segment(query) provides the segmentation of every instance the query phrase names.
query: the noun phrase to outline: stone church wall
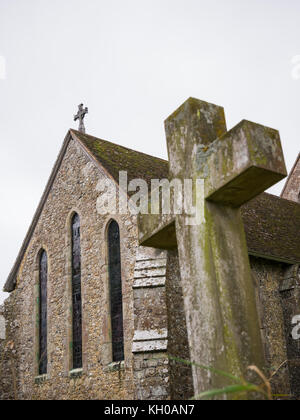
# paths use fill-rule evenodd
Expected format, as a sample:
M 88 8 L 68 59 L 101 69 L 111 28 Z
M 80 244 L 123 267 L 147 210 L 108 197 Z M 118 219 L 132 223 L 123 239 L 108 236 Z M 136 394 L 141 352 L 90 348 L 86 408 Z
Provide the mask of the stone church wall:
M 298 344 L 293 341 L 293 348 L 287 342 L 291 330 L 290 323 L 291 315 L 287 314 L 288 310 L 282 294 L 282 286 L 291 269 L 288 265 L 250 256 L 250 261 L 257 294 L 257 303 L 261 327 L 262 339 L 264 344 L 266 365 L 266 376 L 271 379 L 273 394 L 289 396 L 292 394 L 290 384 L 291 363 L 287 363 L 290 354 L 299 357 Z M 188 348 L 188 342 L 184 309 L 184 305 L 179 270 L 177 251 L 169 251 L 166 289 L 168 316 L 168 355 L 185 360 L 190 360 Z M 169 369 L 170 373 L 170 394 L 172 399 L 190 398 L 193 394 L 192 374 L 190 368 L 179 362 L 171 361 Z M 299 306 L 299 286 L 293 288 L 293 301 L 289 303 L 294 308 L 290 312 L 295 315 L 295 311 Z M 295 364 L 300 366 L 300 362 L 293 359 Z
M 14 361 L 18 376 L 16 382 L 16 398 L 21 399 L 128 399 L 134 398 L 134 385 L 132 371 L 132 341 L 134 333 L 132 283 L 137 243 L 137 229 L 134 217 L 120 216 L 115 217 L 120 227 L 121 243 L 125 350 L 125 363 L 112 364 L 111 336 L 110 327 L 106 231 L 110 218 L 97 212 L 97 201 L 99 194 L 97 190 L 98 182 L 108 176 L 92 163 L 82 148 L 72 140 L 69 145 L 19 270 L 16 289 L 11 294 L 8 308 L 13 308 L 14 318 L 12 322 L 14 329 L 11 334 L 17 352 Z M 72 341 L 71 336 L 71 254 L 70 221 L 75 211 L 79 214 L 81 222 L 82 284 L 83 320 L 83 371 L 72 371 L 70 362 Z M 49 264 L 48 271 L 48 363 L 49 367 L 47 375 L 38 377 L 38 350 L 37 336 L 38 296 L 38 255 L 42 248 L 47 251 Z
M 189 366 L 170 360 L 168 355 L 189 361 L 187 333 L 177 254 L 176 251 L 161 251 L 138 246 L 136 217 L 118 215 L 114 218 L 120 225 L 125 349 L 125 363 L 112 363 L 112 351 L 110 322 L 106 232 L 110 217 L 100 215 L 97 206 L 99 182 L 109 176 L 94 164 L 81 147 L 72 141 L 69 145 L 38 223 L 19 270 L 16 289 L 11 294 L 0 314 L 0 399 L 186 399 L 193 395 L 191 370 Z M 272 378 L 273 391 L 277 394 L 290 394 L 289 367 L 287 360 L 294 355 L 296 343 L 289 343 L 290 316 L 299 305 L 298 286 L 281 288 L 289 275 L 289 267 L 283 264 L 251 257 L 251 263 L 257 294 L 268 373 Z M 79 213 L 81 224 L 83 330 L 83 371 L 72 371 L 70 360 L 72 344 L 71 329 L 71 245 L 70 224 L 73 213 Z M 41 249 L 46 249 L 49 263 L 48 276 L 48 374 L 38 377 L 38 345 L 37 340 L 38 300 L 38 257 Z M 3 315 L 6 321 L 4 340 L 3 325 Z
M 5 340 L 6 336 L 6 328 L 5 323 L 4 310 L 4 306 L 1 305 L 0 308 L 0 340 Z
M 258 301 L 258 308 L 260 316 L 262 337 L 265 351 L 266 371 L 266 376 L 273 379 L 271 381 L 273 393 L 279 395 L 290 395 L 291 392 L 287 360 L 288 360 L 286 339 L 285 334 L 285 314 L 283 310 L 280 289 L 284 279 L 284 275 L 288 267 L 287 265 L 260 258 L 250 257 L 253 276 L 256 285 Z
M 139 247 L 137 253 L 133 287 L 134 301 L 134 322 L 135 330 L 133 342 L 133 367 L 136 393 L 134 399 L 153 400 L 164 400 L 168 399 L 177 400 L 188 399 L 193 396 L 192 372 L 190 366 L 173 359 L 177 358 L 186 361 L 190 361 L 188 346 L 187 331 L 184 308 L 177 251 L 161 251 L 153 248 Z
M 299 329 L 300 321 L 300 270 L 299 265 L 294 265 L 285 270 L 283 283 L 281 284 L 280 291 L 282 303 L 282 307 L 284 316 L 285 336 L 286 337 L 288 366 L 290 376 L 291 392 L 294 399 L 300 399 L 300 340 L 299 335 L 300 327 Z
M 299 397 L 300 392 L 298 370 L 300 365 L 299 352 L 299 343 L 291 339 L 291 319 L 299 310 L 299 271 L 297 276 L 293 276 L 293 284 L 290 278 L 293 271 L 289 265 L 251 256 L 250 261 L 257 294 L 257 303 L 261 327 L 262 339 L 264 344 L 266 365 L 266 376 L 271 379 L 273 393 L 279 395 Z M 180 278 L 177 251 L 168 252 L 168 265 L 166 290 L 168 314 L 168 354 L 184 360 L 189 360 L 188 344 L 182 290 L 180 283 Z M 192 377 L 190 369 L 181 363 L 172 361 L 170 365 L 170 394 L 172 399 L 190 398 L 193 394 L 193 388 Z M 283 288 L 284 283 L 289 285 Z
M 300 189 L 299 185 L 300 181 L 300 155 L 299 153 L 298 158 L 292 171 L 287 182 L 282 194 L 282 198 L 300 203 Z
M 169 357 L 169 363 L 165 359 L 165 374 L 169 379 L 169 386 L 168 390 L 170 399 L 187 399 L 193 397 L 192 373 L 190 367 L 171 358 L 190 360 L 182 290 L 180 283 L 180 276 L 177 251 L 168 251 L 167 256 L 166 282 L 164 288 L 152 294 L 149 290 L 135 292 L 135 307 L 140 315 L 137 322 L 138 328 L 152 329 L 152 325 L 144 324 L 145 320 L 155 323 L 155 327 L 167 328 L 167 349 L 165 353 L 158 353 L 152 350 L 144 353 L 139 353 L 134 356 L 134 368 L 136 385 L 139 392 L 136 397 L 144 399 L 156 399 L 151 393 L 151 386 L 155 377 L 156 387 L 160 376 L 163 384 L 164 378 L 157 369 L 163 359 Z M 271 379 L 273 393 L 277 395 L 284 395 L 286 399 L 291 397 L 290 376 L 288 358 L 289 349 L 287 345 L 285 324 L 289 318 L 283 298 L 281 287 L 291 266 L 260 258 L 250 257 L 253 279 L 257 293 L 257 304 L 260 317 L 262 339 L 264 344 L 266 365 L 266 376 Z M 164 317 L 153 317 L 154 321 L 149 321 L 152 312 L 163 311 L 162 306 L 165 302 L 166 306 L 167 324 Z M 165 398 L 164 392 L 159 398 Z M 292 306 L 295 310 L 295 301 Z
M 0 400 L 11 400 L 16 399 L 17 391 L 18 371 L 16 345 L 14 339 L 14 335 L 17 331 L 17 324 L 15 323 L 14 316 L 13 307 L 10 303 L 11 298 L 6 300 L 4 305 L 0 306 Z
M 166 288 L 168 319 L 168 353 L 171 357 L 170 362 L 170 391 L 171 399 L 180 400 L 184 400 L 189 399 L 194 396 L 193 385 L 192 371 L 191 367 L 182 361 L 190 361 L 190 357 L 188 343 L 187 328 L 184 308 L 183 295 L 180 278 L 180 273 L 178 255 L 178 251 L 168 251 L 168 258 Z
M 137 251 L 133 285 L 134 303 L 134 324 L 135 330 L 132 348 L 134 361 L 133 365 L 135 385 L 135 399 L 142 400 L 164 400 L 170 398 L 170 386 L 169 361 L 167 352 L 168 342 L 168 318 L 166 302 L 166 280 L 167 252 L 158 250 L 151 248 L 139 247 Z

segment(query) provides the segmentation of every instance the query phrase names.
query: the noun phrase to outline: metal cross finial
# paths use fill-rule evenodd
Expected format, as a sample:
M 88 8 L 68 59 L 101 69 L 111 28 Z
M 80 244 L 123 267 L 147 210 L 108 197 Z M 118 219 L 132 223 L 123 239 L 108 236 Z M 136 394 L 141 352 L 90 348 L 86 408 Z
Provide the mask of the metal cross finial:
M 80 104 L 78 107 L 78 112 L 74 117 L 74 121 L 80 120 L 79 121 L 79 131 L 83 133 L 85 133 L 84 118 L 85 116 L 88 112 L 88 108 L 83 108 L 83 104 Z

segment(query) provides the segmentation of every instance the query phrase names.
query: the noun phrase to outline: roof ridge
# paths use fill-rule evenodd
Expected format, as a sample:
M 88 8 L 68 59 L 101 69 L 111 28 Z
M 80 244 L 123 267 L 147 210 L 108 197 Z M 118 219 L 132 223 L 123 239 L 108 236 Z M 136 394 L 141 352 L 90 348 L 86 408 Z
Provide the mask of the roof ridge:
M 168 163 L 168 160 L 152 155 L 133 149 L 126 147 L 117 143 L 115 143 L 111 141 L 99 138 L 89 134 L 80 132 L 78 130 L 70 129 L 70 131 L 75 133 L 75 135 L 77 135 L 89 137 L 92 139 L 107 143 L 108 144 L 112 145 L 117 146 L 125 150 L 143 155 L 148 157 L 157 159 L 162 161 L 166 163 Z

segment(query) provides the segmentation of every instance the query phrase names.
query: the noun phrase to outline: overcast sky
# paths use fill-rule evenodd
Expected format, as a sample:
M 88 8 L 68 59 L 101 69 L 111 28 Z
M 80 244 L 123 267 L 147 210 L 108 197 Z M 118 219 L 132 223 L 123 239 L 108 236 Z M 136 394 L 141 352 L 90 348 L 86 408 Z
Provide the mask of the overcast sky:
M 77 128 L 72 118 L 80 101 L 89 107 L 90 112 L 86 119 L 87 133 L 163 158 L 167 158 L 163 120 L 190 96 L 224 106 L 229 129 L 243 119 L 254 121 L 280 130 L 287 166 L 290 171 L 300 149 L 300 0 L 294 0 L 88 0 L 0 0 L 0 190 L 1 194 L 0 225 L 0 285 L 1 289 L 14 262 L 67 131 L 70 127 Z M 282 183 L 271 189 L 273 194 L 280 194 Z M 1 293 L 0 303 L 5 295 Z

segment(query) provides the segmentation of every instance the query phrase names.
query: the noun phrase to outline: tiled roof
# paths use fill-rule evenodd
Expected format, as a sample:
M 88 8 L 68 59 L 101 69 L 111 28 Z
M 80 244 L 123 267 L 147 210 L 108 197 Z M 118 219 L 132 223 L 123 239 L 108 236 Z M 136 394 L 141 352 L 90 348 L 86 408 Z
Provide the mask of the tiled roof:
M 264 193 L 243 206 L 242 211 L 248 245 L 249 253 L 256 255 L 273 259 L 280 261 L 294 263 L 300 263 L 300 204 L 280 198 L 276 196 Z
M 84 134 L 73 129 L 71 132 L 83 143 L 97 160 L 112 176 L 118 183 L 119 179 L 119 171 L 127 171 L 128 178 L 128 182 L 134 179 L 142 179 L 147 182 L 149 187 L 151 187 L 151 179 L 161 179 L 168 178 L 169 171 L 168 166 L 168 161 L 126 148 L 122 146 Z

